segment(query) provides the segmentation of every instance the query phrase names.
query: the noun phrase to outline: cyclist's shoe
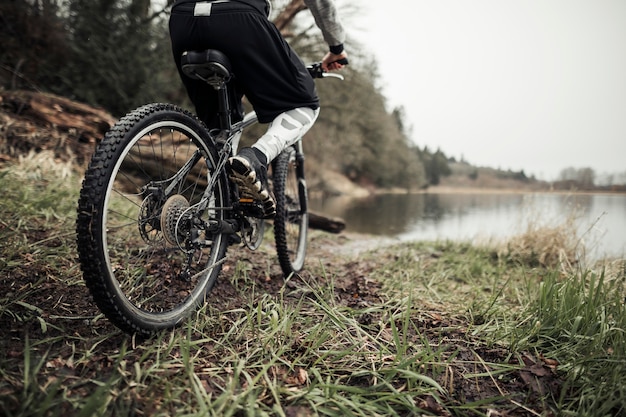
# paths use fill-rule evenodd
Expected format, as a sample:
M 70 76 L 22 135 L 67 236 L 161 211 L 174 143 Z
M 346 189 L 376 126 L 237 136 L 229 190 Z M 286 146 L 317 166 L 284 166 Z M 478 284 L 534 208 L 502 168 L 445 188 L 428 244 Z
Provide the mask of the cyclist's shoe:
M 260 202 L 263 208 L 262 218 L 268 219 L 274 217 L 276 213 L 276 204 L 267 183 L 267 167 L 261 162 L 252 148 L 243 148 L 236 156 L 229 158 L 226 167 L 230 180 L 238 185 L 240 201 L 245 203 Z

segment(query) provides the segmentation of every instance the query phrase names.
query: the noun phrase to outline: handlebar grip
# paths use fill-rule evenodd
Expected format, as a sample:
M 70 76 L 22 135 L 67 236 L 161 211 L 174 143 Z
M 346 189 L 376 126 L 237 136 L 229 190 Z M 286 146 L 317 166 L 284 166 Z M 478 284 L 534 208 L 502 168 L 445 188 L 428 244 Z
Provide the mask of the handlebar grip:
M 317 62 L 307 66 L 307 69 L 313 78 L 322 78 L 326 77 L 330 73 L 326 73 L 322 68 L 322 64 L 321 62 Z M 342 65 L 348 65 L 349 62 L 347 58 L 341 58 L 340 60 L 334 61 Z

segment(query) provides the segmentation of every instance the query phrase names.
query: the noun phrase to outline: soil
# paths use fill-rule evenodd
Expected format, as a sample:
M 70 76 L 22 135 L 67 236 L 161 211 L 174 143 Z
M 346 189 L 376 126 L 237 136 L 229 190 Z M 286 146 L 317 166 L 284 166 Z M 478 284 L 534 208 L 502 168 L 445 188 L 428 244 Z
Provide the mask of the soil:
M 56 378 L 59 369 L 73 377 L 97 379 L 102 370 L 113 366 L 110 354 L 118 351 L 126 336 L 118 331 L 104 318 L 94 320 L 99 314 L 85 286 L 79 283 L 68 283 L 52 276 L 45 260 L 37 259 L 35 254 L 24 254 L 19 266 L 9 269 L 0 279 L 0 293 L 20 298 L 20 304 L 11 306 L 11 314 L 0 315 L 1 349 L 10 385 L 3 384 L 1 395 L 19 399 L 21 365 L 24 360 L 25 339 L 32 347 L 42 343 L 35 351 L 50 349 L 49 358 L 66 358 L 73 355 L 68 349 L 90 349 L 98 342 L 97 352 L 89 363 L 73 368 L 64 363 L 58 369 L 53 360 L 40 370 L 40 383 Z M 506 364 L 513 360 L 508 350 L 494 346 L 487 346 L 476 337 L 468 333 L 468 325 L 459 318 L 433 308 L 427 308 L 416 313 L 420 334 L 408 335 L 415 340 L 428 339 L 430 346 L 443 348 L 450 362 L 444 373 L 437 372 L 432 376 L 450 395 L 442 400 L 445 405 L 456 406 L 488 398 L 503 397 L 500 401 L 491 402 L 491 416 L 510 416 L 551 415 L 542 399 L 558 391 L 561 383 L 556 374 L 554 364 L 526 353 L 520 355 L 526 365 L 520 370 L 506 373 L 496 380 L 489 377 L 467 377 L 487 372 L 489 363 Z M 380 283 L 371 277 L 372 272 L 388 261 L 391 254 L 382 251 L 379 257 L 360 258 L 360 253 L 379 244 L 375 239 L 347 234 L 333 236 L 319 232 L 310 240 L 307 263 L 323 265 L 325 271 L 332 271 L 336 303 L 358 309 L 384 301 Z M 298 302 L 302 295 L 290 297 L 298 289 L 328 285 L 324 279 L 305 270 L 297 277 L 285 281 L 270 249 L 263 246 L 255 253 L 245 249 L 229 250 L 229 259 L 218 282 L 212 291 L 211 304 L 225 310 L 246 308 L 247 303 L 227 277 L 236 266 L 237 261 L 243 261 L 248 269 L 248 277 L 254 281 L 257 291 L 280 299 L 280 292 L 285 303 Z M 433 415 L 447 416 L 452 415 L 431 396 L 419 400 L 419 406 Z M 45 231 L 33 231 L 28 240 L 41 242 L 49 237 Z M 379 319 L 365 313 L 358 320 L 365 327 Z M 47 244 L 53 247 L 67 244 L 58 238 L 51 238 Z M 73 346 L 57 342 L 66 338 L 76 340 Z M 76 268 L 72 260 L 67 260 L 67 268 Z M 48 323 L 44 334 L 41 322 Z M 437 257 L 437 253 L 420 255 Z M 12 392 L 7 386 L 13 386 L 17 392 Z M 104 339 L 99 335 L 112 335 Z M 476 363 L 484 363 L 483 369 Z

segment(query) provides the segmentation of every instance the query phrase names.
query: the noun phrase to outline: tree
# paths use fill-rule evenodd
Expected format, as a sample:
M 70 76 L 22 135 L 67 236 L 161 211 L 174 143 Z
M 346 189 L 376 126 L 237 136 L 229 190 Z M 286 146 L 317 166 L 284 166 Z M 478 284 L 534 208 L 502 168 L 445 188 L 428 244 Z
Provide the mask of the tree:
M 434 153 L 431 153 L 427 147 L 425 146 L 422 151 L 417 148 L 417 152 L 424 166 L 427 181 L 429 185 L 438 185 L 442 177 L 449 176 L 452 172 L 452 171 L 448 163 L 448 159 L 444 153 L 439 149 Z
M 562 169 L 559 176 L 559 180 L 565 182 L 573 182 L 578 186 L 582 188 L 593 188 L 595 181 L 595 171 L 591 168 L 587 167 L 585 168 L 581 168 L 567 167 L 569 168 Z
M 0 34 L 4 36 L 0 48 L 1 82 L 4 87 L 39 89 L 106 109 L 117 117 L 142 104 L 155 101 L 173 102 L 190 108 L 189 103 L 171 55 L 165 10 L 174 0 L 161 1 L 159 8 L 154 9 L 151 0 L 4 0 L 0 5 Z M 317 83 L 323 111 L 304 143 L 309 157 L 325 168 L 343 172 L 356 181 L 383 187 L 401 186 L 408 188 L 422 186 L 425 182 L 424 168 L 418 156 L 412 151 L 404 119 L 404 108 L 394 109 L 391 114 L 386 111 L 385 98 L 376 86 L 378 74 L 377 64 L 366 50 L 360 52 L 357 44 L 350 44 L 351 65 L 345 70 L 346 81 L 322 80 Z M 305 61 L 317 60 L 326 52 L 327 48 L 309 13 L 299 14 L 305 8 L 302 0 L 276 0 L 274 18 L 278 26 Z M 353 12 L 358 6 L 350 5 Z
M 306 5 L 305 5 L 303 0 L 292 0 L 281 8 L 279 14 L 275 17 L 273 21 L 276 26 L 283 34 L 283 36 L 289 36 L 289 33 L 287 33 L 287 29 L 292 23 L 298 13 L 306 9 Z
M 0 4 L 0 67 L 0 86 L 11 89 L 24 88 L 38 89 L 42 86 L 52 85 L 58 82 L 56 71 L 68 58 L 68 48 L 63 20 L 59 16 L 59 6 L 55 0 L 3 0 Z
M 333 79 L 319 80 L 317 86 L 321 103 L 321 114 L 304 142 L 308 158 L 315 159 L 317 164 L 327 169 L 338 170 L 353 180 L 369 185 L 384 187 L 398 186 L 408 188 L 421 187 L 426 182 L 422 162 L 411 149 L 410 142 L 405 132 L 404 109 L 398 108 L 391 113 L 387 113 L 385 98 L 377 87 L 378 65 L 366 51 L 362 53 L 358 45 L 350 44 L 351 64 L 344 70 L 345 80 L 341 82 Z M 279 21 L 284 12 L 292 19 L 282 27 L 283 33 L 287 35 L 292 46 L 306 61 L 318 59 L 326 52 L 326 46 L 308 13 L 301 19 L 295 19 L 295 14 L 286 10 L 304 10 L 302 0 L 291 0 L 280 4 L 284 5 L 275 21 Z
M 162 19 L 149 19 L 150 2 L 146 0 L 68 0 L 68 17 L 69 37 L 72 49 L 71 64 L 64 67 L 61 71 L 65 82 L 57 88 L 55 92 L 73 97 L 90 104 L 102 106 L 119 116 L 145 102 L 152 101 L 161 94 L 161 87 L 166 85 L 161 75 L 165 73 L 175 75 L 165 23 Z

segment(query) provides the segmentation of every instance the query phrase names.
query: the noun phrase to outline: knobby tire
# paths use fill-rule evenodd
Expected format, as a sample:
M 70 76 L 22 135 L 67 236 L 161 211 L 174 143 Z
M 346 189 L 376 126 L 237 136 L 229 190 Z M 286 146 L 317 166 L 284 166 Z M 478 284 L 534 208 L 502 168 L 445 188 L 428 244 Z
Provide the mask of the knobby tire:
M 288 276 L 298 272 L 303 268 L 306 254 L 308 227 L 307 196 L 302 164 L 304 160 L 297 160 L 294 147 L 290 147 L 279 155 L 273 163 L 273 183 L 277 209 L 274 224 L 275 244 L 280 265 L 284 275 Z
M 223 172 L 214 173 L 218 155 L 202 123 L 191 114 L 174 105 L 157 103 L 143 106 L 131 112 L 114 125 L 97 147 L 85 175 L 80 195 L 76 228 L 79 258 L 84 279 L 95 302 L 108 319 L 127 333 L 151 334 L 159 330 L 174 327 L 203 305 L 219 274 L 228 243 L 227 235 L 210 233 L 197 225 L 210 218 L 222 220 L 229 215 L 226 211 L 212 208 L 228 207 L 230 203 L 227 177 Z M 210 195 L 205 193 L 206 185 L 213 176 L 217 176 L 216 186 Z M 203 202 L 209 202 L 205 210 L 196 209 Z

